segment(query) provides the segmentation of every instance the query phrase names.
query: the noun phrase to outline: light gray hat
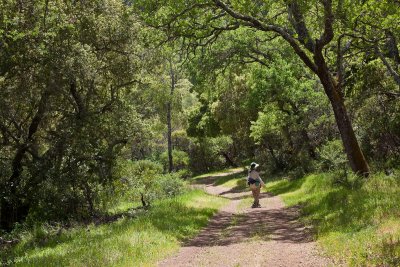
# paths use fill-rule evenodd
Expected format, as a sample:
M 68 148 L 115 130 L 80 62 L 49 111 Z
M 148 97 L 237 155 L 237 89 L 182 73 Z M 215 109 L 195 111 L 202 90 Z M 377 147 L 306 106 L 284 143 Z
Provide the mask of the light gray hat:
M 260 165 L 255 162 L 252 162 L 250 165 L 251 168 L 256 168 Z

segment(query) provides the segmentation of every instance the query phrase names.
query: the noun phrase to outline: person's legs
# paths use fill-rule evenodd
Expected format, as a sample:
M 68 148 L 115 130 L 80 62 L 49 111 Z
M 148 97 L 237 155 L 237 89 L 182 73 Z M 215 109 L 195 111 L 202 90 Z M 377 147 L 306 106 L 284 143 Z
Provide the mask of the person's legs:
M 255 188 L 251 188 L 252 193 L 254 200 L 253 205 L 252 203 L 252 208 L 256 207 L 257 203 L 256 204 L 257 196 L 257 189 Z
M 255 194 L 254 198 L 255 200 L 255 204 L 258 208 L 260 206 L 259 201 L 260 191 L 260 187 L 256 187 L 258 188 L 255 190 Z

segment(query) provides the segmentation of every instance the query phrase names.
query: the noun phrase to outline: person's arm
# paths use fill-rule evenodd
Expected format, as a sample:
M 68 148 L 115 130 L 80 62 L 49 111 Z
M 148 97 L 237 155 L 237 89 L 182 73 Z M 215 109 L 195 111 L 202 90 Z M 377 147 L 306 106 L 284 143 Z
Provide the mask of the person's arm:
M 260 183 L 261 187 L 265 186 L 265 184 L 259 174 L 258 172 L 258 178 L 260 181 Z

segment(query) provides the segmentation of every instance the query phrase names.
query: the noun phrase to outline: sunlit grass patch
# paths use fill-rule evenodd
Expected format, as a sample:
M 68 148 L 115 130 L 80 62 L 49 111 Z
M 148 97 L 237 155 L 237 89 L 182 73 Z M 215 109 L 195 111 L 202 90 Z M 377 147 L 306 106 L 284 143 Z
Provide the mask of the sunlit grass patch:
M 238 173 L 226 176 L 223 176 L 217 179 L 214 183 L 214 185 L 218 185 L 222 186 L 235 190 L 242 190 L 246 188 L 247 186 L 247 176 L 245 175 L 241 172 L 242 173 Z
M 247 176 L 244 172 L 244 168 L 235 168 L 233 169 L 228 169 L 223 171 L 201 175 L 193 178 L 192 181 L 194 183 L 203 183 L 205 180 L 208 183 L 212 183 L 213 185 L 226 187 L 226 188 L 234 190 L 242 190 L 247 187 L 246 180 Z
M 243 167 L 239 167 L 237 168 L 231 168 L 217 171 L 213 172 L 207 173 L 193 177 L 191 180 L 196 180 L 205 178 L 214 176 L 218 176 L 223 175 L 227 173 L 233 173 L 233 174 L 244 170 Z
M 152 266 L 159 260 L 166 257 L 178 249 L 180 242 L 194 236 L 200 229 L 206 225 L 211 216 L 215 214 L 218 209 L 229 200 L 222 198 L 208 195 L 201 191 L 196 190 L 172 199 L 159 201 L 147 212 L 135 218 L 124 218 L 112 223 L 99 226 L 92 225 L 77 227 L 63 232 L 59 235 L 47 238 L 38 242 L 32 242 L 32 236 L 27 235 L 25 239 L 16 246 L 13 251 L 14 262 L 16 266 Z

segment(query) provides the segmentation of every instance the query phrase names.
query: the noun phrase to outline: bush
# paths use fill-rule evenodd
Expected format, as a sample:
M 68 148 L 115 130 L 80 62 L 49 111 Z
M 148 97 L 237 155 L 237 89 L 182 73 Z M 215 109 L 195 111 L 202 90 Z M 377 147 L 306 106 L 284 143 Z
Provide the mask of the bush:
M 161 198 L 162 197 L 173 197 L 181 194 L 185 192 L 186 187 L 186 183 L 182 180 L 178 173 L 170 173 L 172 174 L 167 174 L 159 176 L 157 180 L 157 185 L 160 191 Z
M 148 160 L 140 160 L 135 162 L 129 161 L 121 162 L 119 170 L 120 170 L 121 180 L 115 185 L 121 195 L 125 196 L 125 199 L 134 202 L 141 201 L 143 206 L 147 206 L 155 200 L 158 199 L 175 196 L 183 192 L 185 188 L 185 184 L 178 173 L 167 174 L 163 174 L 163 166 L 159 163 Z
M 347 162 L 346 155 L 344 152 L 343 146 L 341 141 L 339 140 L 332 140 L 334 141 L 329 141 L 322 146 L 319 150 L 319 152 L 322 162 L 322 166 L 321 166 L 323 170 L 336 170 L 344 168 L 345 167 Z

